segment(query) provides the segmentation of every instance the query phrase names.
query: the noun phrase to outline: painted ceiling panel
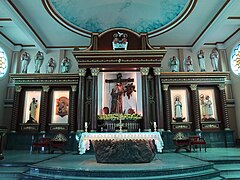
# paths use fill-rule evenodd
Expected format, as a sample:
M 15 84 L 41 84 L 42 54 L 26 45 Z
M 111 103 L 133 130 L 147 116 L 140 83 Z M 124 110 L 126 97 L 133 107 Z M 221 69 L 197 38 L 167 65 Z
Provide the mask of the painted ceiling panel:
M 102 32 L 110 28 L 119 27 L 128 28 L 140 33 L 141 32 L 150 32 L 163 27 L 167 25 L 178 17 L 184 10 L 187 6 L 190 0 L 151 0 L 148 4 L 148 1 L 142 0 L 116 0 L 112 1 L 106 0 L 88 0 L 88 4 L 83 0 L 49 0 L 54 8 L 65 20 L 82 29 L 86 30 L 90 32 Z

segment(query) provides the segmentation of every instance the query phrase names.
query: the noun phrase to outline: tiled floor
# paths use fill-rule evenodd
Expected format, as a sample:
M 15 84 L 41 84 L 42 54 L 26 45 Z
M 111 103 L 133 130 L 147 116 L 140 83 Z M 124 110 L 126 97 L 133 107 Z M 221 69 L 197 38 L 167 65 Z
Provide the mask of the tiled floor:
M 156 154 L 155 158 L 151 163 L 129 164 L 101 164 L 96 162 L 94 154 L 90 153 L 83 155 L 79 155 L 74 152 L 68 152 L 65 154 L 61 154 L 31 153 L 28 151 L 7 151 L 3 152 L 5 159 L 0 161 L 0 180 L 1 178 L 1 172 L 14 171 L 14 169 L 19 172 L 23 172 L 27 170 L 27 166 L 31 165 L 39 167 L 63 169 L 71 170 L 106 171 L 112 170 L 116 171 L 141 170 L 163 170 L 184 169 L 190 166 L 192 167 L 197 166 L 203 166 L 211 164 L 216 162 L 215 168 L 223 171 L 222 177 L 240 179 L 240 160 L 240 148 L 208 148 L 206 152 L 197 150 L 192 152 L 188 153 L 184 151 L 180 151 L 180 153 L 175 153 L 171 151 L 160 154 Z

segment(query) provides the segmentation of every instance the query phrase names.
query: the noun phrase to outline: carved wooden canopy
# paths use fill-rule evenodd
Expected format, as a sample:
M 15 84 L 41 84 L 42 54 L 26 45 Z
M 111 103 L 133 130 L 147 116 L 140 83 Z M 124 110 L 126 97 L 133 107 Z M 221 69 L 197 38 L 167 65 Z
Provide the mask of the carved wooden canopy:
M 126 29 L 116 28 L 118 29 L 112 29 L 102 33 L 101 34 L 97 33 L 92 34 L 92 42 L 88 49 L 84 50 L 74 49 L 73 54 L 78 62 L 78 66 L 82 68 L 91 68 L 95 67 L 102 68 L 129 68 L 152 67 L 161 67 L 161 62 L 166 52 L 165 48 L 154 49 L 148 44 L 147 34 L 138 34 L 130 30 Z M 116 34 L 124 34 L 127 39 L 127 50 L 120 49 L 118 50 L 113 50 L 113 43 L 117 42 L 118 44 L 119 39 L 115 41 Z

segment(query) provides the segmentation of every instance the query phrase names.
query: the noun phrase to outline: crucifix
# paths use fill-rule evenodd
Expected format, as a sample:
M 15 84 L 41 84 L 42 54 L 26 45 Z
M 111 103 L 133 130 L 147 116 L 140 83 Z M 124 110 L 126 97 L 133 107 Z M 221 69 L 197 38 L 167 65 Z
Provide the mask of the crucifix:
M 112 89 L 111 94 L 112 98 L 111 105 L 111 112 L 109 113 L 115 113 L 119 114 L 123 113 L 122 106 L 122 95 L 126 96 L 125 95 L 125 92 L 127 95 L 129 100 L 133 92 L 136 92 L 135 87 L 133 84 L 134 80 L 133 78 L 123 79 L 122 78 L 122 74 L 120 73 L 118 73 L 116 79 L 107 79 L 106 78 L 105 83 L 116 83 L 115 87 Z M 130 83 L 131 81 L 131 84 L 127 84 Z

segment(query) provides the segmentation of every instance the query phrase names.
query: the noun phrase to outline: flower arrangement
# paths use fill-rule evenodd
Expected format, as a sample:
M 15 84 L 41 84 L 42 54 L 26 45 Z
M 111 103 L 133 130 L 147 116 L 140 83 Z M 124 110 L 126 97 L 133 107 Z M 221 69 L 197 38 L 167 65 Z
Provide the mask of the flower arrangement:
M 140 114 L 100 114 L 102 115 L 97 115 L 98 120 L 111 120 L 113 121 L 122 119 L 120 120 L 130 120 L 137 121 L 143 118 L 142 117 Z

